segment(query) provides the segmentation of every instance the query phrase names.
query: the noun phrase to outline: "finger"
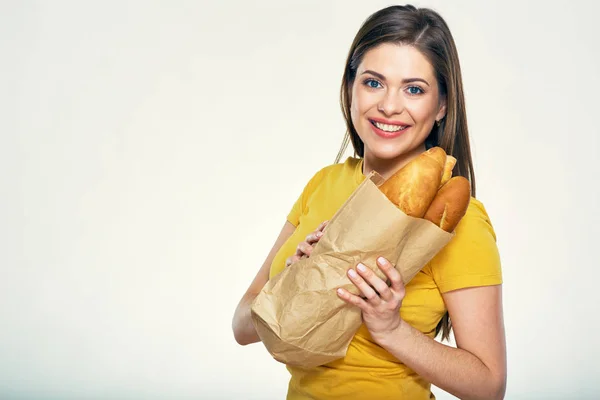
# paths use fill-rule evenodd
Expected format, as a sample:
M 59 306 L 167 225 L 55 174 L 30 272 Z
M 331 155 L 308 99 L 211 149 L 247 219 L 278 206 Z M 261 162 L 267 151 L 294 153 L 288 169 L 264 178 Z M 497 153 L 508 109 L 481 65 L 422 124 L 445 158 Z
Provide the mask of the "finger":
M 321 237 L 323 236 L 323 232 L 319 231 L 316 231 L 312 233 L 308 235 L 307 235 L 306 239 L 305 239 L 307 243 L 312 244 L 318 242 Z
M 385 281 L 378 277 L 372 270 L 360 262 L 357 266 L 357 270 L 364 280 L 379 293 L 379 295 L 383 300 L 387 301 L 391 301 L 394 297 L 392 292 Z
M 303 247 L 303 243 L 305 242 L 302 242 L 297 245 L 295 254 L 293 255 L 300 257 L 302 257 L 304 254 Z
M 326 221 L 322 222 L 317 229 L 317 231 L 321 231 L 326 227 L 329 222 L 327 219 Z
M 381 302 L 381 298 L 379 296 L 371 286 L 353 269 L 348 269 L 348 275 L 356 287 L 362 292 L 366 299 L 374 305 L 377 305 Z
M 377 264 L 390 281 L 391 285 L 391 290 L 403 296 L 404 295 L 405 287 L 401 275 L 398 271 L 388 260 L 383 257 L 379 257 L 377 260 Z
M 299 255 L 302 256 L 300 255 L 306 254 L 308 257 L 312 253 L 313 247 L 309 244 L 306 242 L 300 242 L 297 248 L 300 253 Z
M 340 287 L 337 291 L 338 297 L 339 297 L 344 301 L 347 303 L 354 305 L 360 308 L 360 309 L 364 311 L 368 309 L 369 307 L 368 303 L 360 297 L 353 294 L 341 288 Z
M 286 260 L 285 266 L 288 267 L 292 264 L 299 260 L 299 257 L 296 255 L 289 257 Z

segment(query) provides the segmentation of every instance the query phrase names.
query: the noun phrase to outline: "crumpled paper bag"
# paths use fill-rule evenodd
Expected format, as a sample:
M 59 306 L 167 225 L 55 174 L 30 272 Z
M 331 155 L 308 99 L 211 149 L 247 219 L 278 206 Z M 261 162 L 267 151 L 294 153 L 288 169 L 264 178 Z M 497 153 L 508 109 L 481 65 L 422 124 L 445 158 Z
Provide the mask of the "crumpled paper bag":
M 361 310 L 338 299 L 336 288 L 342 287 L 355 294 L 360 293 L 346 275 L 348 269 L 354 267 L 361 262 L 375 271 L 379 277 L 386 279 L 376 264 L 376 259 L 381 255 L 394 264 L 406 284 L 450 241 L 454 234 L 446 232 L 429 221 L 408 216 L 399 209 L 377 188 L 384 180 L 378 173 L 372 172 L 358 187 L 331 219 L 310 257 L 301 259 L 284 270 L 268 282 L 253 302 L 251 309 L 253 323 L 261 340 L 273 358 L 285 364 L 307 368 L 318 366 L 344 357 L 352 338 L 362 323 Z

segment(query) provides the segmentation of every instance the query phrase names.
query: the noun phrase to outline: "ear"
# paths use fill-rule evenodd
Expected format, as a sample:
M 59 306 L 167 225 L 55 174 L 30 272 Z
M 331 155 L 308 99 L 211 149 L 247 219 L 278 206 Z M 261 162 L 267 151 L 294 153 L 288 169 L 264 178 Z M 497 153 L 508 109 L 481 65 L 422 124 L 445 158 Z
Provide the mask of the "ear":
M 441 98 L 438 112 L 436 116 L 436 121 L 438 121 L 442 119 L 446 116 L 447 110 L 447 101 L 445 96 L 442 98 Z

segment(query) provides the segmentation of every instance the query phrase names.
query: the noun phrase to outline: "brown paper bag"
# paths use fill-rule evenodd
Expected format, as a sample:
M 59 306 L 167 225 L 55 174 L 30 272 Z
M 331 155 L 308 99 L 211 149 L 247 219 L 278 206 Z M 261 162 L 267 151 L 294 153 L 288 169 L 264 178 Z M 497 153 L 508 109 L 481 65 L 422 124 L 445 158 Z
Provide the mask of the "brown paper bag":
M 347 304 L 336 296 L 336 289 L 342 287 L 356 294 L 358 290 L 347 277 L 347 270 L 361 262 L 375 271 L 379 277 L 385 279 L 385 275 L 377 268 L 376 258 L 382 256 L 390 260 L 401 274 L 406 285 L 454 236 L 429 221 L 408 216 L 401 211 L 377 188 L 384 180 L 378 173 L 372 172 L 359 186 L 331 219 L 310 257 L 299 260 L 269 281 L 253 302 L 251 310 L 253 323 L 261 340 L 273 358 L 283 363 L 306 368 L 322 365 L 345 356 L 349 344 L 362 322 L 360 309 Z

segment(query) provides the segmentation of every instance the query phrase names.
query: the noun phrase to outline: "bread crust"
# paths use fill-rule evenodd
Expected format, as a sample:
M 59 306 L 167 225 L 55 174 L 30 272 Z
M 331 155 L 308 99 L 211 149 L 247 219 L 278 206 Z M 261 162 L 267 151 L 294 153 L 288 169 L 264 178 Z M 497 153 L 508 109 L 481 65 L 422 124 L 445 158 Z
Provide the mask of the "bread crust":
M 471 194 L 470 182 L 464 177 L 460 176 L 452 177 L 452 171 L 456 163 L 456 158 L 447 155 L 441 147 L 433 147 L 412 160 L 378 187 L 388 199 L 406 214 L 413 217 L 426 219 L 448 232 L 453 232 L 459 222 L 466 213 L 470 202 Z
M 471 193 L 470 188 L 470 182 L 465 177 L 459 176 L 451 178 L 448 182 L 441 187 L 423 218 L 432 222 L 447 232 L 453 232 L 460 221 L 466 213 L 470 202 Z
M 434 147 L 422 153 L 395 173 L 382 184 L 379 188 L 396 206 L 406 214 L 413 217 L 422 218 L 425 214 L 439 189 L 446 160 L 446 153 L 439 147 Z
M 453 156 L 447 155 L 443 173 L 440 185 L 440 187 L 442 186 L 449 181 L 452 176 L 452 171 L 455 165 L 457 160 Z

